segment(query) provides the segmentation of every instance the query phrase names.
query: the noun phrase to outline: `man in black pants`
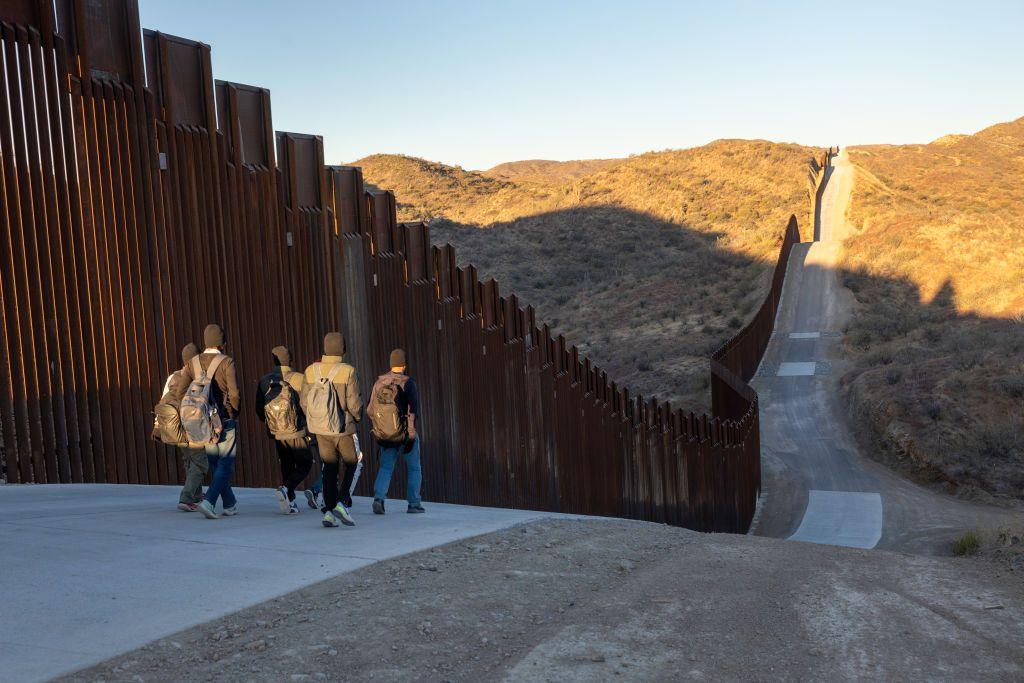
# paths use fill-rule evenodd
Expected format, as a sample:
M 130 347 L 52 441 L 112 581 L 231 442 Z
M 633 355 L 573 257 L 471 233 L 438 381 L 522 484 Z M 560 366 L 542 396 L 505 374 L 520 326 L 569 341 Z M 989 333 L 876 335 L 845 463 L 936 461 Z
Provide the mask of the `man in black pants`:
M 362 403 L 356 369 L 344 361 L 345 346 L 343 336 L 338 332 L 330 332 L 324 338 L 324 354 L 321 360 L 310 365 L 305 369 L 301 403 L 307 416 L 308 430 L 315 435 L 323 467 L 323 526 L 331 527 L 356 525 L 345 502 L 350 503 L 347 489 L 342 497 L 339 482 L 339 469 L 344 464 L 343 485 L 350 485 L 358 462 L 353 436 L 362 414 Z
M 312 464 L 312 454 L 309 446 L 305 418 L 300 403 L 304 375 L 291 369 L 291 358 L 289 350 L 283 346 L 277 346 L 272 351 L 275 369 L 260 379 L 257 389 L 256 410 L 258 418 L 265 423 L 274 441 L 280 465 L 282 485 L 275 492 L 282 513 L 289 515 L 299 513 L 299 507 L 295 501 L 295 491 L 308 474 Z

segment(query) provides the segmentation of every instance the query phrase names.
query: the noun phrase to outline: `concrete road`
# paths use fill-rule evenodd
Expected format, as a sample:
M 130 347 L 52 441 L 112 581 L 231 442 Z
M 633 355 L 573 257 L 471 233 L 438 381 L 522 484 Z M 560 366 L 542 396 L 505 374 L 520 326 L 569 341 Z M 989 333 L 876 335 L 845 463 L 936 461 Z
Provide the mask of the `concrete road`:
M 45 485 L 41 486 L 0 486 L 0 680 L 7 682 L 45 679 L 86 666 L 169 635 L 331 577 L 388 559 L 550 515 L 533 512 L 426 503 L 427 514 L 407 515 L 404 501 L 393 501 L 384 517 L 372 515 L 368 499 L 357 499 L 353 512 L 358 526 L 324 529 L 317 513 L 306 507 L 298 516 L 282 516 L 270 490 L 236 489 L 241 515 L 214 520 L 176 510 L 177 487 L 110 485 Z
M 796 245 L 789 264 L 776 330 L 753 385 L 761 397 L 762 458 L 764 473 L 764 496 L 752 534 L 863 548 L 879 547 L 928 554 L 947 553 L 950 541 L 965 530 L 992 526 L 1021 517 L 1019 512 L 966 503 L 916 485 L 860 453 L 838 398 L 838 379 L 846 367 L 841 344 L 843 331 L 853 306 L 852 294 L 841 285 L 838 267 L 849 228 L 845 219 L 855 172 L 843 150 L 830 169 L 823 198 L 818 241 Z

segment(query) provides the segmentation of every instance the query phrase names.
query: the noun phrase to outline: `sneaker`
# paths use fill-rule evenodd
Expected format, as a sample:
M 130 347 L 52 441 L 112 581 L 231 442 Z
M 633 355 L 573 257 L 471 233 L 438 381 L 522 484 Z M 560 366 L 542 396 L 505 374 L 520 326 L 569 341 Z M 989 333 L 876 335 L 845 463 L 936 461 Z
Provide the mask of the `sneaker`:
M 334 527 L 338 527 L 339 523 L 337 519 L 329 512 L 325 512 L 323 516 L 322 523 L 323 526 L 329 528 Z
M 185 512 L 197 511 L 198 505 L 194 503 L 179 502 L 177 506 L 178 509 Z
M 307 488 L 304 491 L 308 506 L 313 509 L 317 509 L 319 506 L 317 500 L 317 495 L 312 490 Z
M 222 515 L 225 516 L 233 516 L 238 514 L 237 504 L 230 507 L 223 508 Z
M 349 512 L 343 504 L 338 503 L 332 512 L 335 517 L 339 518 L 341 522 L 347 526 L 355 526 L 355 522 Z
M 289 499 L 287 493 L 287 489 L 284 485 L 275 490 L 275 496 L 282 514 L 289 515 Z
M 289 504 L 289 510 L 288 515 L 294 515 L 299 514 L 300 510 L 297 502 L 292 500 Z
M 407 513 L 414 514 L 425 513 L 425 509 L 420 505 L 415 505 L 417 506 L 410 505 L 407 510 Z
M 372 505 L 373 513 L 379 515 L 385 514 L 384 500 L 379 499 L 375 498 Z
M 350 495 L 345 497 L 341 499 L 341 503 L 349 510 L 353 507 L 353 501 Z
M 208 501 L 204 499 L 197 507 L 197 508 L 206 518 L 211 519 L 216 519 L 218 516 L 214 508 Z

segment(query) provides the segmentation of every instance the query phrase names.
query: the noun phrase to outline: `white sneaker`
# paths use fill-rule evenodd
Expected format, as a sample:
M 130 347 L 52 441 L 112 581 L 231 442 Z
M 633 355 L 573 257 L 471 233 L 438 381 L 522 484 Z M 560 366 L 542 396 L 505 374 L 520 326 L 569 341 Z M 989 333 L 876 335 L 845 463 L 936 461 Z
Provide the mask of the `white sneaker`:
M 287 494 L 287 489 L 284 485 L 275 490 L 275 496 L 282 514 L 286 515 L 290 514 L 290 509 L 289 500 Z
M 347 526 L 355 526 L 355 521 L 342 503 L 338 503 L 332 512 L 335 517 L 339 518 L 342 523 Z
M 230 507 L 223 508 L 222 515 L 225 516 L 233 516 L 238 514 L 237 504 Z
M 329 511 L 323 514 L 322 525 L 327 528 L 338 527 L 339 523 L 335 517 Z
M 218 516 L 214 508 L 207 500 L 202 500 L 199 504 L 197 508 L 206 518 L 211 519 L 217 519 Z
M 299 514 L 299 507 L 296 501 L 291 501 L 289 504 L 289 510 L 287 514 L 291 515 L 295 515 Z

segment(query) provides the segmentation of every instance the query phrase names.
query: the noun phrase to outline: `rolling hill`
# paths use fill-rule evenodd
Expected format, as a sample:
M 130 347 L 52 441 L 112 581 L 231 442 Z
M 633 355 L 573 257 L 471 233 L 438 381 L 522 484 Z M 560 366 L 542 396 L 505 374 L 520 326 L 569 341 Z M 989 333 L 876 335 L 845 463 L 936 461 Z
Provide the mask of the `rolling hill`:
M 859 301 L 846 340 L 858 363 L 844 379 L 855 417 L 863 423 L 889 461 L 959 492 L 978 496 L 1024 497 L 1024 118 L 967 135 L 948 135 L 926 145 L 881 145 L 850 148 L 850 157 L 858 169 L 848 218 L 856 232 L 846 243 L 846 283 Z
M 699 148 L 648 153 L 626 159 L 583 162 L 515 162 L 481 173 L 405 156 L 375 155 L 358 161 L 367 182 L 395 190 L 401 220 L 430 220 L 433 242 L 455 244 L 462 264 L 468 262 L 537 309 L 538 317 L 565 335 L 617 381 L 637 391 L 695 409 L 707 404 L 707 355 L 743 325 L 763 297 L 787 219 L 792 213 L 806 226 L 809 212 L 808 163 L 821 149 L 762 141 L 721 140 Z
M 528 182 L 551 185 L 563 184 L 600 171 L 608 169 L 623 162 L 623 159 L 592 159 L 571 161 L 527 160 L 503 163 L 481 173 L 493 178 L 521 183 Z

